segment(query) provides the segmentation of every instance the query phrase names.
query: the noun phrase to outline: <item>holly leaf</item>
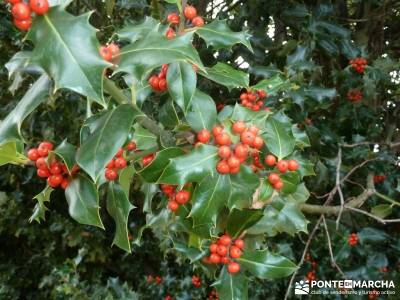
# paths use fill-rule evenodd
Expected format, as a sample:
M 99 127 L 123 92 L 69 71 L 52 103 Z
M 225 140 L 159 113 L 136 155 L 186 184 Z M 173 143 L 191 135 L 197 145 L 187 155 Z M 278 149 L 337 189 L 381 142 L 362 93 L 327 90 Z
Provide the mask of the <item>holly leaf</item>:
M 255 85 L 250 88 L 253 90 L 262 90 L 266 92 L 268 96 L 276 95 L 279 91 L 286 89 L 290 87 L 290 83 L 286 81 L 284 81 L 280 75 L 276 75 L 272 77 L 267 79 L 264 79 L 259 82 Z
M 152 213 L 152 201 L 154 197 L 158 190 L 156 184 L 143 182 L 141 186 L 141 190 L 144 194 L 145 195 L 143 207 L 143 211 L 147 213 Z
M 310 194 L 304 183 L 302 183 L 296 186 L 296 190 L 293 193 L 285 195 L 281 195 L 283 198 L 291 202 L 296 203 L 305 203 L 309 197 L 311 195 Z
M 229 300 L 248 300 L 248 280 L 246 276 L 241 272 L 234 274 L 229 274 L 225 266 L 221 272 L 217 282 L 214 284 L 217 290 L 220 299 Z
M 297 147 L 303 150 L 305 148 L 311 146 L 309 138 L 306 132 L 306 131 L 300 129 L 297 125 L 293 125 L 292 128 L 292 132 L 295 139 L 295 143 Z
M 230 212 L 228 217 L 227 224 L 227 231 L 232 238 L 237 238 L 241 233 L 255 224 L 263 217 L 263 213 L 261 210 L 251 209 L 245 209 L 239 210 L 235 208 Z
M 268 250 L 257 250 L 255 251 L 245 251 L 241 257 L 237 259 L 237 260 L 242 267 L 250 272 L 255 276 L 261 279 L 274 279 L 279 278 L 286 277 L 293 273 L 297 268 L 296 264 L 291 261 L 283 256 L 270 253 Z
M 239 70 L 235 69 L 229 65 L 222 63 L 218 62 L 217 64 L 210 68 L 205 68 L 205 72 L 199 71 L 200 74 L 208 79 L 224 86 L 230 91 L 234 88 L 240 88 L 238 87 L 247 88 L 249 85 L 249 74 Z
M 66 199 L 69 205 L 69 213 L 72 218 L 78 222 L 82 224 L 91 225 L 99 227 L 103 229 L 105 228 L 101 220 L 99 212 L 99 198 L 97 189 L 93 182 L 86 177 L 81 175 L 77 175 L 69 184 L 65 192 Z
M 32 62 L 37 64 L 42 67 L 55 82 L 55 90 L 62 88 L 66 88 L 88 97 L 94 100 L 105 107 L 105 104 L 102 93 L 102 82 L 103 70 L 111 64 L 102 59 L 99 54 L 99 45 L 96 35 L 97 30 L 88 23 L 92 12 L 87 13 L 79 16 L 74 16 L 66 12 L 64 7 L 60 6 L 56 6 L 51 8 L 45 15 L 35 17 L 27 38 L 32 41 L 35 46 L 32 55 Z
M 270 152 L 272 152 L 280 160 L 293 153 L 295 144 L 295 140 L 291 132 L 291 129 L 289 124 L 282 123 L 278 121 L 273 118 L 268 118 L 266 122 L 265 130 L 262 135 Z
M 392 213 L 392 205 L 386 204 L 380 204 L 371 208 L 371 213 L 376 216 L 380 218 L 384 218 L 388 216 Z
M 290 194 L 295 192 L 299 183 L 300 183 L 300 176 L 298 172 L 288 172 L 286 173 L 281 175 L 280 177 L 283 183 L 283 187 L 281 191 L 282 194 Z
M 121 187 L 129 198 L 129 194 L 132 180 L 136 172 L 135 168 L 131 165 L 124 168 L 124 169 L 120 171 L 118 179 L 119 183 Z
M 229 198 L 228 205 L 229 209 L 238 208 L 248 207 L 252 201 L 252 197 L 256 189 L 259 185 L 259 179 L 258 175 L 254 174 L 250 167 L 244 166 L 242 165 L 238 174 L 230 176 L 231 182 L 231 194 Z
M 75 162 L 76 149 L 75 146 L 67 142 L 67 140 L 64 140 L 60 145 L 55 148 L 52 152 L 61 158 L 65 164 L 67 168 L 70 174 Z
M 197 78 L 196 73 L 191 65 L 183 61 L 177 61 L 179 62 L 174 62 L 169 65 L 167 73 L 168 90 L 173 101 L 177 103 L 178 105 L 183 111 L 186 114 L 191 104 L 194 94 L 196 90 Z
M 215 50 L 223 48 L 231 49 L 233 45 L 237 44 L 241 44 L 245 46 L 251 51 L 253 52 L 249 39 L 250 35 L 246 32 L 233 32 L 227 25 L 226 20 L 214 20 L 214 21 L 202 27 L 197 28 L 196 33 L 205 41 L 208 46 L 213 46 Z
M 34 110 L 44 101 L 47 94 L 48 94 L 50 81 L 49 77 L 47 75 L 43 74 L 29 89 L 24 96 L 18 103 L 15 107 L 0 124 L 0 144 L 12 140 L 18 140 L 23 139 L 21 132 L 21 127 L 22 123 L 29 114 Z
M 20 153 L 17 143 L 14 141 L 10 141 L 0 145 L 0 166 L 7 164 L 21 165 L 25 164 L 29 162 L 28 158 L 24 155 Z
M 144 150 L 152 148 L 156 146 L 157 146 L 157 137 L 149 131 L 138 124 L 134 125 L 135 130 L 132 139 L 135 140 L 137 147 L 138 150 Z
M 113 244 L 117 245 L 120 248 L 130 253 L 131 251 L 130 242 L 128 236 L 129 234 L 127 225 L 128 221 L 129 213 L 134 207 L 129 201 L 127 195 L 120 185 L 110 181 L 107 197 L 107 210 L 108 212 L 114 220 L 116 225 L 115 235 L 114 237 Z
M 201 144 L 197 147 L 187 154 L 179 157 L 173 158 L 163 172 L 158 180 L 158 183 L 169 184 L 174 184 L 182 186 L 187 182 L 199 182 L 208 175 L 215 174 L 218 160 L 217 148 L 214 146 Z
M 118 33 L 119 39 L 123 41 L 128 41 L 132 43 L 136 42 L 137 40 L 146 38 L 151 32 L 157 32 L 159 29 L 160 23 L 152 17 L 146 17 L 144 21 L 142 23 L 136 24 L 131 24 L 125 27 L 121 30 Z
M 192 217 L 194 227 L 207 224 L 211 224 L 216 225 L 217 216 L 224 206 L 229 196 L 230 192 L 229 177 L 222 175 L 215 176 L 209 176 L 203 179 L 196 187 L 192 196 L 192 208 L 189 217 Z
M 137 116 L 141 113 L 128 104 L 124 104 L 106 112 L 103 116 L 96 120 L 96 125 L 94 126 L 94 130 L 90 135 L 83 143 L 81 141 L 81 146 L 77 153 L 76 158 L 77 162 L 82 169 L 86 171 L 93 180 L 96 181 L 106 165 L 115 155 L 120 147 L 123 145 L 128 137 L 132 124 Z
M 195 131 L 199 131 L 203 129 L 211 130 L 216 123 L 217 119 L 217 112 L 214 100 L 208 95 L 198 90 L 196 90 L 188 112 L 187 113 L 186 118 L 188 123 Z
M 44 222 L 45 218 L 45 213 L 48 209 L 45 204 L 45 202 L 50 202 L 50 197 L 53 190 L 50 186 L 46 186 L 46 188 L 32 199 L 37 199 L 37 203 L 34 208 L 31 217 L 29 218 L 29 222 L 36 221 L 40 223 L 42 219 Z
M 120 58 L 120 63 L 117 72 L 125 72 L 131 74 L 135 79 L 140 81 L 146 77 L 150 71 L 164 64 L 170 64 L 176 61 L 186 61 L 192 64 L 196 64 L 201 69 L 203 69 L 203 65 L 196 51 L 191 42 L 193 34 L 187 33 L 171 40 L 166 39 L 161 33 L 153 32 L 146 37 L 126 46 L 121 49 Z

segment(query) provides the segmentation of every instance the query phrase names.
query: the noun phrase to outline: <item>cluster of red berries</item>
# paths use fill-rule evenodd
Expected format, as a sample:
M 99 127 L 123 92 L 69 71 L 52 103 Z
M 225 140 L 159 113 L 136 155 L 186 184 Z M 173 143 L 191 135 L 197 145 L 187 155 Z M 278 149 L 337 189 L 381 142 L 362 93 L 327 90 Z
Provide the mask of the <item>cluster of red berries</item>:
M 48 162 L 47 158 L 51 150 L 53 150 L 54 146 L 50 141 L 44 141 L 39 144 L 38 148 L 33 148 L 28 151 L 27 155 L 30 160 L 35 162 L 35 166 L 37 167 L 37 175 L 42 178 L 47 178 L 47 183 L 50 187 L 55 188 L 59 187 L 66 189 L 69 183 L 69 173 L 67 168 L 65 164 L 60 162 L 54 157 Z M 78 166 L 74 166 L 71 171 L 71 175 L 74 174 L 79 170 Z
M 136 143 L 133 141 L 131 141 L 126 145 L 125 150 L 122 148 L 121 147 L 115 155 L 113 159 L 107 164 L 105 172 L 105 178 L 109 181 L 113 181 L 117 179 L 118 177 L 118 171 L 123 169 L 127 166 L 127 162 L 123 155 L 126 149 L 128 151 L 135 151 L 136 149 Z
M 239 172 L 241 164 L 246 161 L 251 151 L 256 151 L 262 148 L 264 141 L 258 134 L 260 130 L 254 125 L 247 127 L 246 123 L 242 121 L 236 121 L 231 128 L 233 133 L 239 135 L 241 143 L 232 146 L 232 144 L 230 135 L 226 132 L 222 126 L 216 126 L 211 130 L 214 138 L 214 142 L 218 147 L 218 154 L 221 159 L 217 164 L 216 169 L 221 174 L 236 174 Z M 211 134 L 206 128 L 197 133 L 197 138 L 199 143 L 205 143 L 209 142 L 211 138 Z
M 363 97 L 362 92 L 357 89 L 352 89 L 348 91 L 347 95 L 347 99 L 351 102 L 355 103 L 361 101 Z
M 191 194 L 188 190 L 183 190 L 176 192 L 176 186 L 172 185 L 162 184 L 161 189 L 165 195 L 169 198 L 168 204 L 168 208 L 172 211 L 174 212 L 178 210 L 180 205 L 185 205 L 190 199 Z
M 168 69 L 168 64 L 163 64 L 160 72 L 158 75 L 154 75 L 149 78 L 149 83 L 153 90 L 154 91 L 159 92 L 163 92 L 167 90 L 168 86 L 166 78 L 167 73 Z
M 192 282 L 193 286 L 196 286 L 194 287 L 199 288 L 201 285 L 201 280 L 198 276 L 194 275 L 192 277 Z
M 200 27 L 204 26 L 204 20 L 201 16 L 197 16 L 197 11 L 195 7 L 188 5 L 187 5 L 184 10 L 184 15 L 186 19 L 190 22 L 192 26 L 196 27 Z M 166 32 L 166 36 L 169 40 L 170 39 L 174 38 L 176 35 L 175 28 L 179 25 L 180 21 L 180 16 L 175 11 L 174 13 L 170 13 L 167 17 L 167 22 L 168 22 L 170 26 L 167 30 Z
M 374 183 L 380 183 L 384 181 L 385 181 L 386 177 L 385 175 L 375 175 L 373 178 Z
M 311 257 L 310 253 L 307 253 L 305 259 L 305 261 L 310 263 L 312 268 L 311 271 L 308 272 L 306 276 L 306 280 L 310 281 L 308 282 L 315 281 L 316 279 L 316 274 L 317 262 Z
M 150 284 L 154 282 L 155 283 L 158 285 L 160 285 L 163 281 L 162 277 L 160 276 L 153 277 L 152 275 L 148 275 L 146 279 L 147 283 Z
M 348 244 L 351 246 L 356 246 L 358 243 L 358 237 L 357 233 L 351 233 L 348 237 Z
M 366 59 L 362 57 L 358 57 L 350 60 L 349 63 L 353 69 L 355 71 L 358 73 L 363 74 L 365 70 L 365 66 L 367 65 L 367 61 Z
M 215 289 L 211 291 L 210 292 L 208 295 L 208 299 L 211 300 L 218 300 L 220 299 L 218 294 L 216 290 Z
M 256 90 L 258 91 L 254 92 L 249 91 L 245 92 L 240 95 L 241 104 L 245 107 L 246 107 L 254 111 L 258 111 L 262 108 L 264 104 L 264 100 L 267 96 L 267 94 L 262 90 Z
M 152 153 L 148 155 L 143 157 L 142 160 L 142 162 L 143 166 L 147 166 L 148 165 L 152 162 L 155 157 L 155 153 Z
M 13 22 L 16 27 L 21 30 L 24 31 L 28 30 L 32 24 L 32 20 L 31 16 L 32 12 L 38 15 L 44 15 L 49 9 L 49 5 L 48 0 L 29 0 L 29 5 L 21 0 L 8 0 L 6 1 L 12 5 L 11 12 L 14 19 Z
M 233 241 L 229 235 L 225 234 L 218 238 L 217 243 L 212 243 L 209 247 L 210 252 L 210 256 L 206 258 L 202 261 L 206 263 L 219 264 L 228 264 L 228 272 L 232 274 L 239 272 L 241 266 L 236 262 L 231 259 L 236 259 L 241 257 L 244 246 L 244 241 L 239 238 Z
M 281 160 L 277 162 L 276 157 L 270 154 L 269 154 L 265 156 L 265 163 L 270 167 L 276 167 L 277 170 L 282 173 L 286 173 L 288 171 L 296 171 L 299 169 L 299 165 L 297 161 L 292 159 L 290 160 Z M 268 179 L 269 183 L 273 186 L 274 189 L 279 190 L 283 188 L 283 183 L 278 173 L 273 172 L 268 175 Z
M 120 53 L 120 49 L 118 45 L 114 43 L 109 43 L 111 44 L 101 46 L 99 49 L 99 53 L 103 59 L 109 62 L 114 61 L 114 63 L 116 58 Z

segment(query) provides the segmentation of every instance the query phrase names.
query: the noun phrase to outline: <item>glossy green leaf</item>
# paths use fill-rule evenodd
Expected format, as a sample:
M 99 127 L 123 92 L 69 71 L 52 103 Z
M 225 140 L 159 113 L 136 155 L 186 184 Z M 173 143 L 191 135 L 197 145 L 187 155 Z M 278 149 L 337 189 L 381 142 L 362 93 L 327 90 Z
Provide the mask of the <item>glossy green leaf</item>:
M 307 96 L 312 98 L 319 102 L 321 102 L 326 99 L 330 99 L 334 98 L 337 94 L 336 89 L 332 88 L 328 88 L 316 86 L 309 86 L 305 88 L 304 87 L 304 91 Z
M 140 113 L 130 105 L 125 104 L 117 107 L 109 111 L 98 120 L 95 129 L 88 139 L 83 142 L 77 153 L 76 158 L 77 162 L 83 170 L 85 170 L 94 181 L 96 181 L 106 165 L 114 156 L 118 150 L 125 142 L 129 134 L 133 121 Z
M 154 197 L 158 190 L 157 186 L 156 184 L 143 182 L 143 183 L 141 186 L 141 190 L 144 194 L 145 195 L 143 207 L 143 211 L 147 213 L 152 213 L 152 201 Z
M 73 165 L 74 167 L 75 161 L 76 150 L 75 146 L 67 142 L 67 140 L 64 140 L 61 144 L 56 147 L 52 152 L 62 159 L 66 166 L 69 172 L 71 172 Z
M 130 211 L 135 207 L 130 203 L 127 195 L 120 185 L 110 181 L 107 197 L 107 210 L 108 212 L 114 220 L 116 227 L 113 243 L 122 249 L 128 252 L 131 252 L 130 242 L 128 236 L 129 234 L 127 224 Z
M 293 159 L 297 161 L 299 163 L 300 167 L 298 171 L 300 173 L 301 177 L 302 178 L 306 176 L 312 176 L 316 175 L 315 171 L 314 170 L 314 164 L 310 161 L 301 156 L 299 152 L 295 151 L 292 155 L 289 156 L 289 159 Z
M 163 172 L 158 180 L 158 183 L 171 184 L 183 185 L 187 182 L 199 182 L 207 176 L 216 173 L 216 166 L 218 159 L 217 149 L 215 146 L 207 145 L 200 145 L 187 154 L 176 158 L 173 158 Z
M 381 243 L 386 240 L 390 238 L 384 231 L 375 228 L 369 227 L 364 227 L 359 233 L 358 231 L 358 236 L 361 244 L 370 243 Z
M 28 39 L 32 41 L 35 46 L 32 56 L 32 61 L 42 67 L 55 82 L 55 90 L 62 88 L 66 88 L 89 97 L 104 106 L 105 105 L 102 93 L 102 81 L 103 71 L 106 67 L 112 65 L 101 58 L 99 54 L 99 45 L 96 35 L 96 29 L 89 24 L 89 20 L 91 12 L 78 16 L 74 16 L 66 12 L 62 6 L 57 6 L 50 9 L 45 15 L 35 17 L 31 28 L 28 34 Z
M 272 77 L 267 79 L 264 79 L 259 82 L 255 85 L 250 88 L 253 90 L 262 90 L 266 92 L 269 96 L 275 95 L 280 91 L 284 89 L 289 87 L 290 85 L 288 82 L 284 81 L 280 75 L 276 75 Z
M 211 68 L 205 68 L 205 72 L 199 71 L 200 74 L 208 79 L 224 86 L 228 88 L 228 90 L 232 90 L 234 88 L 247 88 L 249 85 L 249 74 L 239 70 L 235 69 L 229 65 L 219 62 Z
M 297 125 L 293 125 L 292 128 L 292 132 L 295 139 L 295 143 L 297 147 L 303 150 L 305 148 L 311 146 L 310 141 L 306 132 L 306 131 L 300 129 Z
M 121 170 L 119 174 L 118 180 L 121 187 L 129 198 L 130 189 L 132 182 L 132 180 L 136 172 L 135 168 L 131 165 L 130 165 Z
M 290 124 L 285 124 L 278 121 L 272 118 L 267 118 L 265 130 L 262 135 L 270 152 L 272 152 L 280 160 L 293 153 L 295 144 L 295 140 L 291 132 Z
M 229 300 L 248 300 L 248 280 L 246 276 L 241 272 L 231 275 L 227 270 L 225 266 L 221 272 L 219 276 L 218 281 L 214 284 L 217 290 L 220 299 Z
M 45 218 L 45 213 L 48 209 L 45 204 L 45 202 L 50 202 L 50 197 L 53 190 L 50 186 L 46 186 L 46 188 L 32 199 L 37 199 L 37 203 L 35 206 L 33 210 L 33 212 L 29 220 L 31 222 L 35 220 L 39 223 L 40 223 L 42 219 L 44 222 Z
M 198 90 L 196 90 L 188 112 L 186 116 L 187 121 L 190 126 L 196 131 L 201 131 L 199 130 L 206 129 L 211 130 L 216 123 L 217 119 L 217 112 L 214 100 L 208 95 Z
M 281 191 L 281 193 L 286 194 L 290 194 L 295 192 L 299 183 L 300 183 L 300 174 L 297 172 L 288 172 L 286 173 L 281 175 L 280 177 L 283 183 L 283 187 Z
M 69 213 L 72 218 L 78 222 L 82 224 L 91 225 L 99 227 L 103 229 L 105 228 L 101 220 L 99 212 L 99 198 L 97 188 L 91 180 L 84 176 L 79 175 L 73 179 L 68 186 L 65 192 L 65 194 L 69 207 Z
M 249 207 L 252 201 L 254 192 L 259 185 L 259 177 L 254 173 L 250 167 L 244 166 L 242 165 L 239 173 L 235 175 L 230 176 L 231 180 L 231 195 L 228 202 L 228 206 L 230 209 L 237 208 Z
M 18 140 L 22 139 L 21 132 L 21 125 L 25 118 L 43 102 L 49 91 L 49 86 L 50 80 L 47 75 L 43 74 L 29 89 L 24 96 L 18 103 L 15 107 L 0 124 L 0 144 L 10 140 Z
M 134 125 L 135 130 L 132 138 L 136 143 L 138 151 L 139 150 L 144 150 L 152 148 L 157 146 L 158 145 L 157 141 L 157 137 L 149 131 L 138 124 Z
M 190 107 L 195 91 L 196 91 L 197 77 L 196 73 L 193 68 L 192 65 L 183 61 L 177 61 L 179 62 L 174 62 L 169 65 L 167 73 L 168 90 L 173 101 L 177 103 L 180 108 L 186 113 Z
M 255 276 L 261 279 L 272 279 L 286 277 L 293 273 L 297 268 L 296 264 L 291 261 L 283 256 L 270 253 L 268 250 L 258 250 L 254 251 L 245 251 L 241 257 L 237 259 L 237 260 L 242 267 L 250 272 Z
M 197 53 L 191 42 L 193 36 L 189 33 L 170 40 L 166 39 L 161 33 L 152 32 L 143 39 L 141 39 L 132 44 L 126 46 L 121 49 L 120 58 L 120 63 L 117 72 L 125 72 L 130 74 L 139 81 L 145 78 L 150 71 L 164 64 L 169 64 L 178 61 L 187 61 L 192 64 L 195 64 L 202 69 L 203 65 Z
M 245 209 L 239 210 L 235 208 L 230 212 L 228 217 L 227 224 L 227 231 L 231 237 L 235 238 L 239 236 L 241 233 L 255 224 L 264 216 L 262 210 L 250 209 Z
M 121 40 L 128 41 L 131 43 L 133 43 L 138 40 L 144 38 L 152 32 L 157 32 L 159 28 L 160 23 L 152 17 L 146 17 L 144 21 L 141 23 L 128 25 L 118 32 L 118 35 Z
M 233 111 L 231 115 L 232 120 L 238 120 L 247 122 L 251 122 L 253 124 L 257 125 L 260 129 L 264 128 L 266 120 L 271 113 L 263 110 L 258 111 L 254 111 L 244 107 L 241 105 L 237 103 L 234 107 Z
M 259 188 L 259 192 L 258 199 L 260 201 L 266 201 L 270 199 L 273 194 L 274 190 L 272 186 L 268 181 L 266 178 L 265 180 L 263 180 Z
M 197 28 L 196 32 L 199 36 L 205 40 L 208 46 L 212 46 L 215 50 L 223 48 L 231 49 L 233 45 L 237 44 L 241 44 L 245 46 L 251 51 L 253 51 L 249 40 L 250 35 L 246 32 L 233 32 L 227 25 L 226 20 L 214 20 L 214 21 L 202 27 Z
M 380 204 L 371 208 L 371 213 L 376 216 L 382 218 L 384 218 L 388 216 L 392 213 L 392 206 L 388 204 Z
M 26 157 L 18 151 L 17 143 L 14 141 L 10 141 L 0 145 L 0 166 L 7 164 L 23 165 L 29 162 L 28 158 Z
M 204 179 L 197 185 L 191 198 L 192 208 L 189 216 L 193 218 L 193 226 L 197 226 L 205 224 L 211 224 L 215 225 L 216 223 L 217 216 L 229 199 L 230 191 L 229 176 L 218 175 L 216 176 L 209 176 Z
M 286 195 L 282 195 L 283 198 L 294 203 L 305 203 L 309 197 L 311 195 L 310 194 L 304 183 L 302 183 L 296 186 L 296 190 L 292 193 Z
M 157 182 L 160 176 L 163 172 L 166 167 L 170 162 L 171 159 L 182 156 L 185 152 L 180 148 L 168 148 L 161 151 L 157 152 L 156 156 L 151 163 L 140 171 L 139 170 L 139 174 L 148 182 Z

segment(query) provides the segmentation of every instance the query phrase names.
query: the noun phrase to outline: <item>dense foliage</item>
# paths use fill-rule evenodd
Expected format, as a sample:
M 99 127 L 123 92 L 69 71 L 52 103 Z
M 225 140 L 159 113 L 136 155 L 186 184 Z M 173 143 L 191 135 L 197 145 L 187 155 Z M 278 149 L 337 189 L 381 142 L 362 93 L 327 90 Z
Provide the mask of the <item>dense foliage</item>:
M 399 154 L 400 150 L 399 111 L 399 5 L 394 1 L 242 1 L 192 1 L 197 13 L 188 9 L 186 1 L 59 1 L 50 1 L 50 10 L 38 8 L 28 25 L 15 22 L 23 13 L 2 2 L 0 12 L 2 56 L 1 85 L 0 163 L 1 167 L 0 222 L 0 295 L 2 299 L 136 299 L 195 299 L 216 298 L 216 290 L 221 299 L 280 299 L 293 296 L 292 284 L 299 279 L 386 279 L 398 282 L 400 241 L 399 236 Z M 15 27 L 31 26 L 26 34 Z

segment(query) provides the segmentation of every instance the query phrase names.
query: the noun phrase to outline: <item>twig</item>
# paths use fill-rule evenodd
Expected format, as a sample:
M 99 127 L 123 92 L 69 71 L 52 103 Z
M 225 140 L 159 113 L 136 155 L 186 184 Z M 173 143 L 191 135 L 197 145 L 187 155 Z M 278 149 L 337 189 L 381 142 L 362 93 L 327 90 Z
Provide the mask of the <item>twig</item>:
M 332 248 L 330 236 L 329 232 L 324 215 L 322 215 L 322 220 L 324 224 L 325 229 L 328 243 L 328 247 L 331 259 L 331 262 L 332 264 L 338 271 L 342 276 L 345 280 L 347 278 L 341 269 L 337 264 L 334 258 Z
M 341 146 L 339 146 L 338 151 L 338 159 L 336 171 L 336 187 L 339 194 L 340 200 L 340 208 L 336 222 L 336 227 L 338 230 L 339 226 L 340 220 L 343 210 L 344 206 L 344 198 L 343 193 L 341 189 L 341 185 L 340 172 L 342 160 L 342 150 Z
M 383 219 L 365 211 L 357 208 L 345 206 L 345 208 L 370 217 L 385 225 L 385 224 L 390 223 L 396 223 L 400 222 L 400 219 Z

